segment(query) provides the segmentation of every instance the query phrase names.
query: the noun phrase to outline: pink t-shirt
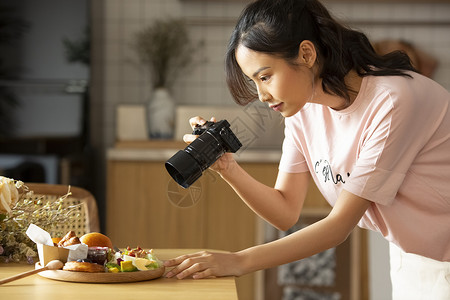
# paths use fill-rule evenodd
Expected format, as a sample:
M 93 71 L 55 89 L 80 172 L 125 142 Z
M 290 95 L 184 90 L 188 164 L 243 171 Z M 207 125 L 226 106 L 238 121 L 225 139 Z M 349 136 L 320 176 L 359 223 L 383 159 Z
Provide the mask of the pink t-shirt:
M 344 110 L 336 111 L 326 106 L 315 104 L 308 104 L 295 115 L 285 119 L 285 137 L 279 169 L 284 172 L 293 173 L 309 171 L 319 189 L 329 203 L 334 205 L 342 189 L 369 200 L 373 203 L 358 224 L 361 227 L 380 232 L 386 239 L 396 244 L 406 252 L 413 253 L 441 261 L 450 261 L 450 95 L 448 91 L 428 78 L 415 73 L 410 73 L 414 78 L 395 76 L 365 77 L 358 95 L 353 104 Z

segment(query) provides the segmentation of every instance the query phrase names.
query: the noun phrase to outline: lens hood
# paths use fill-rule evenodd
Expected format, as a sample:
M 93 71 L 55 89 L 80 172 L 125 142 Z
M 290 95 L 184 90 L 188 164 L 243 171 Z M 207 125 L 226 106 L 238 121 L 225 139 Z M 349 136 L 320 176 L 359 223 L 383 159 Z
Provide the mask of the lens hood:
M 166 161 L 165 165 L 166 169 L 172 178 L 181 186 L 185 188 L 189 187 L 193 183 L 202 175 L 202 170 L 194 158 L 188 153 L 182 150 L 180 150 L 168 160 Z

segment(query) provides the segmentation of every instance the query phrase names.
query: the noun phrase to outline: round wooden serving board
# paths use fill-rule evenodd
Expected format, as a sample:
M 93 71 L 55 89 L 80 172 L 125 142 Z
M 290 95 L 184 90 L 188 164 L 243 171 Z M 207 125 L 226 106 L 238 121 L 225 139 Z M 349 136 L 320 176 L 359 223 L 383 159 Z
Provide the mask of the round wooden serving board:
M 144 271 L 127 272 L 111 273 L 106 272 L 104 273 L 96 273 L 78 272 L 59 270 L 49 270 L 43 271 L 37 274 L 43 277 L 56 280 L 72 282 L 91 283 L 119 283 L 134 282 L 150 280 L 155 279 L 161 277 L 164 273 L 166 267 L 163 266 L 157 269 Z M 38 261 L 35 266 L 36 269 L 41 267 Z

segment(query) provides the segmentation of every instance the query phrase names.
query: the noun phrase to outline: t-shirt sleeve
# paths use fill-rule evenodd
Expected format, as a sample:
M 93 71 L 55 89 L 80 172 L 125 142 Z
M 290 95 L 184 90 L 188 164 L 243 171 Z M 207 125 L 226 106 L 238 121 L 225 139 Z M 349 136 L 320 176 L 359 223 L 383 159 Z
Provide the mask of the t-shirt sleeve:
M 439 118 L 441 108 L 425 108 L 412 99 L 399 99 L 388 94 L 377 112 L 371 120 L 371 124 L 363 135 L 360 144 L 360 150 L 359 155 L 344 189 L 352 193 L 379 204 L 388 205 L 393 201 L 404 179 L 414 160 L 429 139 Z M 428 113 L 419 110 L 428 109 Z
M 292 130 L 286 123 L 285 132 L 285 136 L 282 147 L 282 154 L 281 159 L 279 165 L 279 170 L 288 173 L 300 173 L 309 171 L 306 160 L 298 146 L 296 144 L 293 138 Z

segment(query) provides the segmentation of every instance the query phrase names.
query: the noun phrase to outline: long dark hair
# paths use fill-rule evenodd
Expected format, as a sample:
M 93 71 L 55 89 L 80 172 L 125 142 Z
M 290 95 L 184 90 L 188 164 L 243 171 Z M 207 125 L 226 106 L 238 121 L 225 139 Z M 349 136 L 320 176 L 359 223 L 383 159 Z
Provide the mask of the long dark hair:
M 324 6 L 318 0 L 259 0 L 248 5 L 241 15 L 233 32 L 227 50 L 225 63 L 227 84 L 233 97 L 237 103 L 244 105 L 258 98 L 255 89 L 242 72 L 235 58 L 235 53 L 238 46 L 242 45 L 254 51 L 276 56 L 285 59 L 288 63 L 293 64 L 298 55 L 300 43 L 304 40 L 309 40 L 314 43 L 317 52 L 323 91 L 342 97 L 350 102 L 349 91 L 344 81 L 344 77 L 350 70 L 355 69 L 359 76 L 373 75 L 378 76 L 394 75 L 409 76 L 405 71 L 415 71 L 408 56 L 402 52 L 398 51 L 382 56 L 377 55 L 366 35 L 346 27 L 335 20 Z

